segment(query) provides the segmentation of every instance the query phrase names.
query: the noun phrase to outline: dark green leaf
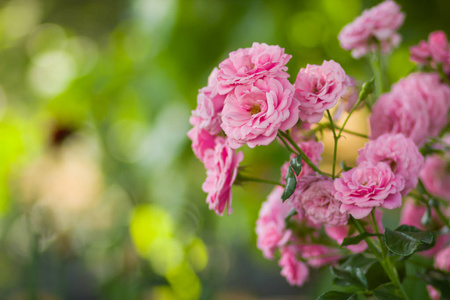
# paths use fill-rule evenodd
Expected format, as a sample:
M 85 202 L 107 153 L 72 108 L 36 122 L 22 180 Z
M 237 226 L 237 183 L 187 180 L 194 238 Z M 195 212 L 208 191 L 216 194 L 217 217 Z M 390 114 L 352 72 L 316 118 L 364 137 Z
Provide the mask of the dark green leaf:
M 289 167 L 285 178 L 286 182 L 285 188 L 281 196 L 283 202 L 289 198 L 294 192 L 297 184 L 296 177 L 294 173 L 291 168 L 292 167 Z
M 400 300 L 404 299 L 399 290 L 392 284 L 386 284 L 379 287 L 373 291 L 374 296 L 378 299 L 381 300 Z
M 431 214 L 431 210 L 430 206 L 427 205 L 426 211 L 423 216 L 421 220 L 421 224 L 425 226 L 427 226 L 431 224 L 432 219 Z
M 377 261 L 375 263 L 371 265 L 365 274 L 367 279 L 368 285 L 368 290 L 372 290 L 385 283 L 390 282 L 390 280 L 383 268 L 381 264 Z
M 330 292 L 326 292 L 318 297 L 316 300 L 357 300 L 358 298 L 356 293 L 348 293 L 336 291 L 328 291 Z
M 387 228 L 385 234 L 385 243 L 388 249 L 392 252 L 398 255 L 404 256 L 408 256 L 419 250 L 426 250 L 424 249 L 418 249 L 421 244 L 426 244 L 425 248 L 433 245 L 435 238 L 432 232 L 426 231 L 421 231 L 414 227 L 406 225 L 402 225 L 394 231 Z
M 354 245 L 358 244 L 363 240 L 368 237 L 375 236 L 382 236 L 382 234 L 375 234 L 367 232 L 363 232 L 363 233 L 353 237 L 349 237 L 345 238 L 344 239 L 341 245 L 342 246 Z
M 335 267 L 331 267 L 331 271 L 333 275 L 339 279 L 347 281 L 349 284 L 365 288 L 368 288 L 368 285 L 367 280 L 362 270 L 363 269 L 358 268 L 348 269 L 339 269 Z
M 288 227 L 289 221 L 290 220 L 292 216 L 297 215 L 298 213 L 296 209 L 292 209 L 288 215 L 286 216 L 285 221 L 286 227 Z
M 300 174 L 302 167 L 302 156 L 301 154 L 293 158 L 290 162 L 290 166 L 297 176 Z
M 349 257 L 349 258 L 338 267 L 341 269 L 354 269 L 359 268 L 364 272 L 362 273 L 366 273 L 370 266 L 377 262 L 378 260 L 374 258 L 370 258 L 360 253 L 359 253 Z

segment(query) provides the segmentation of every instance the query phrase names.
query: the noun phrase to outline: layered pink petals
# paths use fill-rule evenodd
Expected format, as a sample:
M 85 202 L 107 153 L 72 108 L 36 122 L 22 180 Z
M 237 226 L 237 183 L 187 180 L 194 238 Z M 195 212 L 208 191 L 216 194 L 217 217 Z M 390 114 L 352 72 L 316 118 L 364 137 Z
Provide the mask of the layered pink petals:
M 350 82 L 345 72 L 339 64 L 332 60 L 330 61 L 324 61 L 321 66 L 308 64 L 306 68 L 302 68 L 298 73 L 296 81 L 294 85 L 295 89 L 295 98 L 299 101 L 300 119 L 305 122 L 316 123 L 320 121 L 323 116 L 324 111 L 335 106 L 339 98 L 345 95 L 347 91 L 347 87 Z
M 430 65 L 435 68 L 439 65 L 443 66 L 444 71 L 449 72 L 450 70 L 450 45 L 444 32 L 442 31 L 437 31 L 430 33 L 428 38 L 428 42 L 422 41 L 416 46 L 410 47 L 411 60 L 421 65 Z
M 425 163 L 423 168 L 420 172 L 420 177 L 422 181 L 428 192 L 432 193 L 434 195 L 445 199 L 450 201 L 450 173 L 449 168 L 450 162 L 443 157 L 436 154 L 426 157 Z
M 375 207 L 380 207 L 390 209 L 400 207 L 402 203 L 400 191 L 404 189 L 404 181 L 394 175 L 388 164 L 380 162 L 375 165 L 365 162 L 342 174 L 342 178 L 335 179 L 334 186 L 336 191 L 335 198 L 343 203 L 340 208 L 341 212 L 347 212 L 357 219 L 363 218 L 370 214 L 371 210 Z
M 237 51 L 231 52 L 228 58 L 219 64 L 220 69 L 217 76 L 218 82 L 218 92 L 221 94 L 226 94 L 233 90 L 236 86 L 251 84 L 257 80 L 266 77 L 288 78 L 286 63 L 290 60 L 291 56 L 284 53 L 284 49 L 277 46 L 270 46 L 264 43 L 253 43 L 252 48 L 238 49 Z
M 232 196 L 231 191 L 231 187 L 237 176 L 239 163 L 243 160 L 243 152 L 238 153 L 228 145 L 227 141 L 221 137 L 216 137 L 214 149 L 207 149 L 205 152 L 204 163 L 207 170 L 207 177 L 202 187 L 204 192 L 208 193 L 206 202 L 209 204 L 209 208 L 215 211 L 218 215 L 222 215 L 225 210 L 228 214 L 232 212 L 231 205 Z
M 310 175 L 301 178 L 297 183 L 296 189 L 290 200 L 293 206 L 299 213 L 304 214 L 312 223 L 330 226 L 346 225 L 348 218 L 348 213 L 340 211 L 341 203 L 334 198 L 334 192 L 333 180 L 325 176 L 321 176 Z
M 281 199 L 281 194 L 284 192 L 282 187 L 277 186 L 268 197 L 266 202 L 263 203 L 259 214 L 259 217 L 256 223 L 257 247 L 262 251 L 264 256 L 269 259 L 273 259 L 273 254 L 275 250 L 287 243 L 292 233 L 291 230 L 287 230 L 285 226 L 285 219 L 289 214 L 292 209 L 292 207 L 286 203 L 283 203 Z
M 352 56 L 358 58 L 363 56 L 372 51 L 376 50 L 378 42 L 383 53 L 389 52 L 400 43 L 401 39 L 400 35 L 396 32 L 403 23 L 405 15 L 400 11 L 400 7 L 393 1 L 387 0 L 369 10 L 365 10 L 362 15 L 356 18 L 352 23 L 348 24 L 343 28 L 338 37 L 342 47 L 347 50 L 352 50 Z
M 294 126 L 298 120 L 298 103 L 293 97 L 293 88 L 287 79 L 277 79 L 270 77 L 264 77 L 251 84 L 247 85 L 237 86 L 232 92 L 227 95 L 222 113 L 222 128 L 229 139 L 230 147 L 237 148 L 245 144 L 252 148 L 259 145 L 269 145 L 276 137 L 278 130 L 287 130 Z
M 383 134 L 376 139 L 368 142 L 362 149 L 358 150 L 357 164 L 368 162 L 372 164 L 376 164 L 379 162 L 384 162 L 388 164 L 396 177 L 404 179 L 405 185 L 401 195 L 407 195 L 417 185 L 419 172 L 423 165 L 424 159 L 417 147 L 411 139 L 406 137 L 402 134 Z
M 297 253 L 298 251 L 294 245 L 289 245 L 291 246 L 286 246 L 282 248 L 281 254 L 281 258 L 279 262 L 280 267 L 282 267 L 281 275 L 285 277 L 290 284 L 293 285 L 302 286 L 307 279 L 309 275 L 309 271 L 307 265 L 297 258 Z
M 194 126 L 187 134 L 190 139 L 191 139 L 192 143 L 191 145 L 194 153 L 199 160 L 203 162 L 206 150 L 214 148 L 215 144 L 215 136 L 210 134 L 209 132 L 205 130 L 200 128 L 197 124 L 199 119 L 191 117 L 191 121 Z

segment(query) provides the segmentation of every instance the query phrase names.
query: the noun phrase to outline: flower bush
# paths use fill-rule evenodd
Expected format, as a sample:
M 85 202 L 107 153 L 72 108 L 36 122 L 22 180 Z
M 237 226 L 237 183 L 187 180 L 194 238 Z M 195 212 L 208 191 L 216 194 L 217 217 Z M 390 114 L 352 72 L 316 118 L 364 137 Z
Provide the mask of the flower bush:
M 326 292 L 318 299 L 357 299 L 361 297 L 381 299 L 410 299 L 413 295 L 404 288 L 405 265 L 416 264 L 416 253 L 431 258 L 413 275 L 427 283 L 427 289 L 433 299 L 448 299 L 450 295 L 449 207 L 450 193 L 449 127 L 450 89 L 449 85 L 450 47 L 444 33 L 440 31 L 430 34 L 429 40 L 411 48 L 411 60 L 421 68 L 395 83 L 388 92 L 383 85 L 384 79 L 381 59 L 402 41 L 397 29 L 402 25 L 405 16 L 394 1 L 387 0 L 369 10 L 342 29 L 339 39 L 343 48 L 351 51 L 355 58 L 370 57 L 374 78 L 358 87 L 356 79 L 347 74 L 339 63 L 332 60 L 300 69 L 292 85 L 286 64 L 291 57 L 281 47 L 255 43 L 251 47 L 234 51 L 212 71 L 207 86 L 199 90 L 198 104 L 190 120 L 193 127 L 188 133 L 194 153 L 205 165 L 207 178 L 203 186 L 210 209 L 221 215 L 225 212 L 231 213 L 232 186 L 249 180 L 277 185 L 262 205 L 256 225 L 257 245 L 267 259 L 278 259 L 282 274 L 291 285 L 301 286 L 308 280 L 311 269 L 330 265 L 338 290 Z M 281 179 L 277 181 L 248 176 L 240 165 L 244 155 L 234 150 L 245 145 L 251 148 L 270 144 L 282 145 L 291 152 L 289 159 L 281 168 Z M 369 140 L 358 150 L 357 165 L 351 169 L 342 161 L 341 170 L 337 170 L 337 150 L 343 134 L 352 134 Z M 319 140 L 323 130 L 331 130 L 334 140 L 332 170 L 328 173 L 319 167 L 324 146 Z M 355 110 L 364 108 L 369 111 L 370 136 L 345 129 Z M 382 221 L 382 210 L 402 210 L 398 228 L 385 228 Z M 336 122 L 344 108 L 348 113 L 339 127 Z

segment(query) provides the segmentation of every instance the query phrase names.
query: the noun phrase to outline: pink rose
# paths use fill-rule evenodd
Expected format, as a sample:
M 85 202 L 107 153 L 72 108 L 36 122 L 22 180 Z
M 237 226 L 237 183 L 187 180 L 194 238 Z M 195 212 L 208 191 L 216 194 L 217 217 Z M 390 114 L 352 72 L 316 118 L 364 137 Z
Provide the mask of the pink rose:
M 385 134 L 378 137 L 377 139 L 369 141 L 363 148 L 358 150 L 358 154 L 357 163 L 369 162 L 376 165 L 379 162 L 384 162 L 388 164 L 396 177 L 401 177 L 405 182 L 405 187 L 401 195 L 407 195 L 417 185 L 419 172 L 423 165 L 424 159 L 417 147 L 410 138 L 406 138 L 403 134 Z
M 309 65 L 305 68 L 300 69 L 296 81 L 294 85 L 295 89 L 295 98 L 299 100 L 300 118 L 304 122 L 316 123 L 320 121 L 323 116 L 324 111 L 335 106 L 339 98 L 345 95 L 349 83 L 348 78 L 341 66 L 332 60 L 330 61 L 324 61 L 322 65 Z
M 427 42 L 423 41 L 422 41 L 416 46 L 414 46 L 410 47 L 410 52 L 411 56 L 410 57 L 411 61 L 415 62 L 421 65 L 426 65 L 430 62 L 431 58 L 431 54 L 429 46 Z
M 204 161 L 205 152 L 209 149 L 213 149 L 215 145 L 215 136 L 210 134 L 209 132 L 203 129 L 198 125 L 201 121 L 196 117 L 191 116 L 190 120 L 192 125 L 195 125 L 187 134 L 190 139 L 191 139 L 192 143 L 192 148 L 194 153 L 200 161 Z
M 341 255 L 332 249 L 328 247 L 322 245 L 314 244 L 310 244 L 304 245 L 299 246 L 300 252 L 301 257 L 306 260 L 309 266 L 317 268 L 328 264 L 332 264 L 341 258 Z
M 420 97 L 420 95 L 401 91 L 397 89 L 388 93 L 381 95 L 373 107 L 371 117 L 370 115 L 371 134 L 370 138 L 375 139 L 386 133 L 401 133 L 407 137 L 412 138 L 415 143 L 419 146 L 423 145 L 427 139 L 430 125 L 430 119 L 427 113 L 427 105 Z
M 400 192 L 404 187 L 404 180 L 395 176 L 387 163 L 380 162 L 375 165 L 367 162 L 363 162 L 356 167 L 346 172 L 342 172 L 342 178 L 338 178 L 334 180 L 335 194 L 335 198 L 342 202 L 340 212 L 347 212 L 357 219 L 360 219 L 368 216 L 374 207 L 380 207 L 388 209 L 393 209 L 402 206 L 402 200 Z
M 196 122 L 201 129 L 208 131 L 211 135 L 215 135 L 219 133 L 221 129 L 220 125 L 221 123 L 221 118 L 220 114 L 222 110 L 224 104 L 225 96 L 217 93 L 217 77 L 218 69 L 214 67 L 214 69 L 209 77 L 208 86 L 200 89 L 197 99 L 197 107 L 192 113 L 193 117 L 199 119 Z
M 346 25 L 339 34 L 338 37 L 342 47 L 347 50 L 352 50 L 352 56 L 358 58 L 363 56 L 372 51 L 376 50 L 377 46 L 377 41 L 381 46 L 381 50 L 384 54 L 389 52 L 400 43 L 401 39 L 400 35 L 396 32 L 403 23 L 405 15 L 400 11 L 400 7 L 393 1 L 388 0 L 370 9 L 365 11 L 351 23 Z
M 428 43 L 432 59 L 436 63 L 445 65 L 450 64 L 450 45 L 448 42 L 446 35 L 443 31 L 437 31 L 430 34 L 428 39 L 429 43 Z
M 307 218 L 315 224 L 322 224 L 329 226 L 346 225 L 348 218 L 347 212 L 341 213 L 340 210 L 341 203 L 334 198 L 334 190 L 333 181 L 330 177 L 310 175 L 301 178 L 298 180 L 296 189 L 294 193 L 290 198 L 290 201 L 295 209 L 299 212 L 305 214 Z
M 259 217 L 256 223 L 257 247 L 262 251 L 264 256 L 269 259 L 273 259 L 273 255 L 275 250 L 287 243 L 292 233 L 291 230 L 287 230 L 285 227 L 285 219 L 289 214 L 292 209 L 292 207 L 286 203 L 283 203 L 281 199 L 281 195 L 284 189 L 277 185 L 268 197 L 266 202 L 263 203 L 259 213 Z
M 447 247 L 437 253 L 434 265 L 435 268 L 440 269 L 447 272 L 450 272 L 450 246 L 447 246 Z
M 207 170 L 207 177 L 202 187 L 204 192 L 208 193 L 206 202 L 209 204 L 209 208 L 221 216 L 226 209 L 228 214 L 232 213 L 231 202 L 232 198 L 231 187 L 237 175 L 239 163 L 242 161 L 244 156 L 242 152 L 236 153 L 228 144 L 226 140 L 221 137 L 216 137 L 214 149 L 207 149 L 205 152 L 204 163 Z
M 351 234 L 349 234 L 353 228 L 349 225 L 342 225 L 338 226 L 325 227 L 325 231 L 328 236 L 334 240 L 340 245 L 346 237 L 357 236 L 360 232 L 355 231 Z M 353 252 L 357 253 L 362 252 L 368 247 L 365 241 L 361 241 L 361 242 L 355 245 L 344 246 Z M 384 232 L 384 229 L 382 221 L 382 211 L 375 208 L 375 217 L 380 234 Z M 373 233 L 375 232 L 371 225 L 372 223 L 368 216 L 363 220 L 367 225 L 363 228 L 368 232 Z
M 218 81 L 218 92 L 221 94 L 226 94 L 233 90 L 236 86 L 252 84 L 257 80 L 266 77 L 288 78 L 289 74 L 286 73 L 287 67 L 285 66 L 290 59 L 292 55 L 285 54 L 284 49 L 277 46 L 270 46 L 266 44 L 253 43 L 252 48 L 239 49 L 229 54 L 229 57 L 219 64 Z
M 281 275 L 286 278 L 290 285 L 302 286 L 307 279 L 309 275 L 309 271 L 307 265 L 297 258 L 298 251 L 295 245 L 290 245 L 282 248 L 281 253 L 281 257 L 278 264 L 282 267 Z
M 229 139 L 230 147 L 237 148 L 245 144 L 252 148 L 259 145 L 268 145 L 276 138 L 278 130 L 287 130 L 294 126 L 298 120 L 298 105 L 297 101 L 293 99 L 293 88 L 287 79 L 276 79 L 269 77 L 265 77 L 256 81 L 252 84 L 237 86 L 232 92 L 227 95 L 222 113 L 222 128 Z
M 427 132 L 426 138 L 439 136 L 440 131 L 448 124 L 448 111 L 450 107 L 450 87 L 443 83 L 441 83 L 440 76 L 436 73 L 413 73 L 401 80 L 392 87 L 392 92 L 407 94 L 409 98 L 409 102 L 414 101 L 423 101 L 426 105 L 426 114 L 429 120 L 429 126 Z M 420 113 L 425 114 L 422 110 Z
M 442 157 L 436 154 L 429 156 L 425 159 L 425 163 L 423 168 L 420 172 L 420 177 L 424 185 L 428 192 L 439 197 L 446 199 L 450 201 L 450 173 L 449 168 L 450 162 Z
M 433 300 L 440 300 L 441 298 L 440 292 L 437 290 L 431 285 L 427 285 L 426 287 L 430 297 Z
M 300 142 L 298 145 L 300 148 L 313 163 L 318 166 L 321 160 L 321 155 L 324 149 L 323 143 L 314 141 L 315 140 L 311 140 L 306 142 Z M 297 177 L 297 180 L 307 175 L 314 174 L 314 170 L 307 164 L 302 160 L 302 168 L 300 173 Z M 284 185 L 286 183 L 285 178 L 290 162 L 291 161 L 285 162 L 281 168 L 281 181 Z M 296 156 L 293 153 L 290 157 L 291 160 Z

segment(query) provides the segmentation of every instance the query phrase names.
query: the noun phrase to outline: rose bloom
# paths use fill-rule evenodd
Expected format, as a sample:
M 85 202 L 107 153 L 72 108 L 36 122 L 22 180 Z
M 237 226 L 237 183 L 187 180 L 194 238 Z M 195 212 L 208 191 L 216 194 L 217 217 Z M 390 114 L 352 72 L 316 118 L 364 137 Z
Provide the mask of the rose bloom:
M 199 118 L 191 116 L 190 120 L 192 125 L 194 126 L 187 134 L 189 138 L 192 142 L 192 147 L 193 151 L 196 156 L 200 161 L 204 162 L 205 152 L 209 149 L 213 149 L 215 145 L 215 136 L 210 134 L 209 132 L 205 130 L 200 128 L 199 124 L 201 121 Z
M 230 146 L 233 148 L 238 148 L 245 144 L 252 148 L 259 145 L 268 145 L 276 138 L 278 130 L 287 130 L 294 126 L 298 120 L 298 103 L 293 97 L 293 88 L 287 79 L 276 79 L 269 77 L 263 77 L 252 84 L 237 86 L 232 92 L 227 95 L 222 113 L 222 128 L 229 139 Z
M 443 83 L 441 83 L 440 76 L 436 73 L 411 73 L 408 77 L 404 78 L 394 85 L 393 84 L 392 91 L 394 92 L 407 94 L 409 98 L 409 101 L 423 101 L 426 105 L 426 114 L 428 115 L 429 125 L 426 137 L 437 137 L 442 129 L 448 124 L 448 111 L 450 107 L 450 87 Z M 422 110 L 420 113 L 425 114 Z
M 354 78 L 350 76 L 348 76 L 348 84 L 346 89 L 346 93 L 341 97 L 340 96 L 337 108 L 334 113 L 333 118 L 335 120 L 339 119 L 343 111 L 346 111 L 348 114 L 352 109 L 353 107 L 357 102 L 359 98 L 359 94 L 358 90 L 356 86 L 356 82 Z M 356 109 L 356 110 L 360 109 L 364 107 L 364 103 L 362 102 L 361 102 Z
M 402 206 L 402 200 L 400 192 L 404 187 L 404 180 L 395 176 L 387 163 L 380 162 L 375 165 L 365 162 L 360 164 L 356 167 L 346 172 L 342 172 L 342 178 L 335 179 L 334 186 L 336 191 L 334 197 L 343 203 L 340 208 L 341 213 L 347 212 L 357 219 L 360 219 L 368 216 L 374 207 L 380 207 L 390 209 L 396 208 Z
M 443 157 L 436 154 L 426 157 L 424 166 L 420 172 L 420 177 L 424 185 L 428 192 L 432 194 L 450 201 L 450 162 Z
M 335 106 L 339 98 L 345 95 L 347 91 L 347 87 L 350 83 L 348 78 L 341 66 L 332 60 L 330 61 L 324 61 L 322 65 L 309 65 L 305 68 L 300 69 L 296 81 L 294 85 L 295 89 L 295 98 L 299 100 L 300 118 L 304 122 L 317 123 L 322 119 L 324 111 Z
M 305 245 L 299 245 L 301 257 L 307 261 L 307 264 L 313 267 L 318 268 L 325 265 L 335 263 L 342 256 L 334 250 L 330 248 L 323 245 L 315 244 L 309 244 Z
M 291 230 L 286 230 L 285 219 L 293 208 L 287 203 L 283 203 L 281 199 L 281 195 L 285 189 L 277 185 L 268 197 L 266 202 L 263 203 L 259 213 L 259 217 L 256 223 L 257 247 L 262 251 L 264 256 L 269 259 L 273 259 L 273 255 L 275 250 L 287 243 L 292 233 Z
M 426 287 L 429 294 L 429 297 L 433 300 L 440 300 L 441 298 L 440 292 L 437 290 L 431 285 L 427 285 Z
M 277 46 L 270 46 L 264 43 L 253 43 L 252 48 L 239 49 L 229 54 L 229 57 L 219 64 L 220 69 L 217 76 L 218 82 L 218 92 L 221 94 L 226 94 L 233 90 L 236 86 L 251 84 L 257 80 L 266 77 L 288 78 L 287 67 L 285 66 L 290 59 L 292 55 L 285 54 L 284 49 Z
M 384 54 L 389 52 L 400 43 L 401 39 L 400 35 L 396 32 L 403 23 L 405 15 L 400 11 L 400 7 L 393 1 L 388 0 L 370 9 L 365 11 L 351 23 L 346 25 L 339 34 L 338 37 L 342 47 L 347 50 L 352 50 L 352 57 L 359 58 L 370 52 L 376 50 L 377 46 L 377 41 L 381 46 L 381 50 Z
M 299 147 L 314 164 L 318 166 L 321 160 L 321 155 L 324 149 L 323 143 L 312 140 L 305 142 L 300 142 L 298 145 Z M 307 175 L 313 174 L 315 171 L 306 163 L 302 159 L 302 166 L 301 171 L 296 178 L 298 180 L 303 177 Z M 289 167 L 290 161 L 283 163 L 281 170 L 281 181 L 284 185 L 286 182 L 285 178 Z M 291 161 L 295 156 L 293 153 L 290 157 Z
M 430 123 L 430 118 L 427 112 L 427 105 L 420 97 L 420 95 L 406 92 L 396 89 L 388 93 L 381 95 L 375 104 L 372 109 L 372 113 L 370 117 L 371 134 L 370 138 L 375 139 L 386 133 L 401 133 L 407 137 L 410 137 L 418 146 L 422 146 L 428 138 Z
M 215 67 L 208 79 L 208 86 L 200 89 L 197 99 L 197 107 L 192 113 L 193 118 L 197 118 L 197 121 L 193 121 L 198 124 L 199 128 L 203 129 L 212 135 L 215 135 L 219 133 L 221 129 L 220 125 L 221 123 L 221 118 L 220 114 L 222 110 L 224 104 L 225 96 L 217 93 L 217 77 L 218 69 Z
M 340 211 L 341 203 L 334 198 L 334 190 L 333 181 L 330 177 L 322 176 L 308 175 L 298 180 L 296 189 L 294 193 L 290 198 L 290 201 L 295 209 L 300 213 L 304 213 L 308 219 L 312 221 L 315 224 L 323 224 L 329 226 L 346 225 L 348 218 L 348 214 L 345 212 L 341 213 Z
M 441 65 L 445 73 L 449 76 L 450 72 L 450 45 L 447 39 L 446 34 L 442 31 L 437 31 L 430 33 L 428 38 L 428 42 L 422 41 L 416 46 L 410 47 L 411 60 L 421 65 L 430 65 L 434 68 L 439 67 L 436 65 Z
M 450 272 L 450 246 L 447 246 L 446 248 L 438 252 L 435 259 L 434 267 L 438 269 L 440 269 L 447 272 Z
M 209 208 L 221 216 L 226 209 L 228 214 L 232 213 L 231 202 L 232 198 L 231 187 L 237 176 L 239 163 L 242 161 L 244 156 L 242 152 L 236 153 L 235 150 L 230 147 L 225 139 L 221 137 L 216 137 L 214 149 L 207 149 L 205 152 L 204 163 L 207 170 L 207 177 L 202 187 L 204 192 L 208 193 L 206 202 L 209 204 Z
M 402 195 L 407 195 L 417 185 L 418 181 L 419 172 L 423 165 L 424 159 L 417 147 L 410 138 L 405 137 L 403 134 L 385 134 L 380 136 L 376 139 L 372 140 L 365 144 L 363 148 L 358 150 L 358 154 L 357 163 L 369 162 L 376 165 L 379 162 L 384 162 L 388 164 L 396 177 L 404 178 L 405 182 L 405 186 Z
M 286 278 L 290 285 L 302 286 L 307 279 L 309 275 L 309 271 L 307 265 L 297 258 L 298 252 L 297 246 L 293 245 L 289 245 L 282 248 L 281 253 L 281 257 L 278 264 L 282 267 L 281 275 Z

